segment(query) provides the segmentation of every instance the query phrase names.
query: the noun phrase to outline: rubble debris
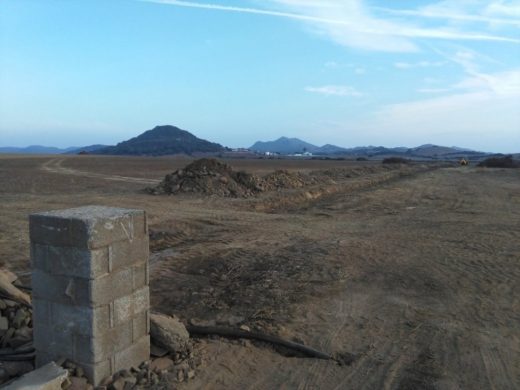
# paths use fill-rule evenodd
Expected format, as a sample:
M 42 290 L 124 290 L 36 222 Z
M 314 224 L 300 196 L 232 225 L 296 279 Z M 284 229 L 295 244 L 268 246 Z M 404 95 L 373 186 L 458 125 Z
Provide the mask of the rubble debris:
M 18 377 L 23 375 L 33 370 L 34 366 L 32 362 L 26 361 L 2 361 L 0 364 L 0 384 L 14 377 Z
M 409 162 L 405 160 L 394 161 L 390 159 L 385 160 L 383 165 L 370 165 L 359 167 L 333 168 L 329 169 L 312 171 L 307 173 L 284 170 L 279 170 L 260 176 L 240 171 L 234 171 L 232 167 L 215 159 L 204 158 L 195 161 L 185 167 L 165 176 L 162 182 L 155 187 L 149 187 L 144 190 L 152 195 L 175 195 L 185 193 L 194 193 L 211 196 L 239 198 L 246 198 L 266 192 L 288 189 L 296 189 L 318 185 L 334 185 L 341 181 L 361 176 L 365 176 L 400 169 L 400 164 L 387 164 L 391 162 Z
M 17 389 L 29 383 L 24 389 L 35 389 L 94 390 L 93 386 L 88 382 L 83 368 L 71 361 L 63 359 L 45 366 L 40 369 L 34 370 L 34 348 L 32 344 L 32 307 L 10 299 L 0 298 L 0 385 L 7 385 L 6 389 Z M 171 388 L 173 384 L 190 380 L 195 376 L 195 370 L 202 364 L 202 359 L 194 356 L 192 343 L 189 338 L 189 334 L 184 326 L 177 318 L 158 314 L 151 314 L 151 332 L 154 345 L 151 360 L 142 363 L 139 367 L 128 370 L 123 370 L 104 380 L 103 385 L 107 389 L 114 390 L 119 389 L 146 388 L 158 385 L 162 388 Z M 10 283 L 18 279 L 0 269 L 0 274 L 5 276 L 3 280 Z M 56 372 L 64 373 L 65 377 L 57 376 L 56 382 L 51 374 Z
M 266 175 L 262 178 L 262 187 L 264 191 L 271 191 L 286 188 L 299 188 L 303 187 L 307 185 L 317 184 L 319 178 L 315 177 L 311 177 L 300 172 L 290 172 L 286 170 L 277 170 L 277 171 L 270 173 Z
M 16 276 L 11 272 L 0 268 L 0 296 L 29 306 L 31 305 L 31 299 L 29 295 L 25 293 L 15 286 L 14 287 L 13 282 L 17 280 Z
M 31 301 L 29 296 L 12 284 L 18 279 L 15 274 L 5 269 L 0 269 L 0 380 L 0 384 L 4 383 L 12 379 L 20 376 L 34 369 L 33 361 L 34 355 L 34 349 L 32 345 L 32 310 L 30 306 Z
M 105 388 L 110 390 L 152 388 L 171 389 L 174 384 L 191 380 L 195 377 L 196 370 L 203 361 L 200 359 L 196 359 L 191 352 L 187 359 L 176 359 L 172 356 L 153 359 L 142 363 L 139 367 L 120 371 L 109 377 L 104 379 L 100 384 L 101 388 Z M 73 390 L 70 386 L 64 390 Z
M 284 170 L 279 170 L 268 174 L 262 177 L 241 171 L 234 171 L 232 167 L 215 159 L 204 158 L 195 161 L 185 167 L 165 176 L 164 180 L 156 187 L 146 189 L 147 192 L 155 195 L 162 194 L 196 193 L 216 196 L 240 198 L 249 197 L 265 191 L 295 188 L 300 188 L 306 185 L 315 184 L 319 182 L 318 176 L 313 177 L 299 172 L 294 173 Z
M 3 268 L 0 269 L 0 274 L 3 274 L 5 278 L 5 279 L 9 281 L 9 283 L 14 284 L 14 282 L 18 280 L 18 276 L 14 273 L 7 269 Z
M 168 350 L 164 348 L 158 346 L 151 342 L 150 348 L 150 352 L 151 356 L 156 357 L 163 357 L 167 355 L 168 354 Z
M 198 193 L 228 197 L 246 197 L 251 196 L 261 191 L 261 189 L 258 185 L 256 176 L 243 172 L 236 172 L 228 165 L 220 162 L 214 159 L 203 158 L 195 161 L 185 167 L 165 176 L 164 180 L 156 187 L 147 189 L 148 193 L 157 194 Z

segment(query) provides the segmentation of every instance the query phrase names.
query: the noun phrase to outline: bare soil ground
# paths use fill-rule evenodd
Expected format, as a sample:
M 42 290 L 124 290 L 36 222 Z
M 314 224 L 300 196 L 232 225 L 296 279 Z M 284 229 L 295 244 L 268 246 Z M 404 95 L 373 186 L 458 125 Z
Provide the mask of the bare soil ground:
M 155 309 L 184 319 L 221 323 L 237 323 L 302 342 L 328 352 L 348 352 L 356 355 L 353 363 L 342 367 L 332 362 L 290 356 L 265 344 L 213 338 L 199 340 L 195 351 L 206 358 L 194 379 L 179 386 L 186 389 L 520 389 L 520 169 L 400 167 L 381 168 L 379 164 L 327 161 L 231 160 L 231 166 L 261 175 L 279 168 L 304 171 L 331 170 L 339 175 L 334 184 L 270 193 L 247 199 L 227 199 L 194 195 L 152 196 L 141 191 L 190 161 L 176 158 L 57 157 L 0 157 L 0 263 L 27 276 L 29 252 L 27 217 L 30 212 L 92 204 L 142 208 L 148 211 L 151 228 L 151 276 L 152 304 Z

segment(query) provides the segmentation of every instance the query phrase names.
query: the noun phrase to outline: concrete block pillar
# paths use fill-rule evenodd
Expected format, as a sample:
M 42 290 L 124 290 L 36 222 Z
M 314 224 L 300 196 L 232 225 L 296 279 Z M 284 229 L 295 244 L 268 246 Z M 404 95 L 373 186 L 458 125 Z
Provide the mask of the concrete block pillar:
M 31 261 L 32 269 L 34 344 L 36 351 L 36 365 L 40 366 L 63 357 L 69 359 L 82 367 L 91 383 L 96 386 L 104 378 L 122 369 L 127 369 L 149 359 L 150 348 L 149 331 L 149 287 L 148 268 L 149 246 L 145 211 L 95 206 L 38 213 L 30 215 Z

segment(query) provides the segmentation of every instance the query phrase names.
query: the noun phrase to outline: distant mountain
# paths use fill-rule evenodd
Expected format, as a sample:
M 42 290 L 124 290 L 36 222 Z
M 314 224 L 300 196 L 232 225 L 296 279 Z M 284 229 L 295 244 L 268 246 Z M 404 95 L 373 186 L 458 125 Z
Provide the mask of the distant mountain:
M 119 143 L 115 146 L 108 146 L 99 144 L 80 147 L 61 148 L 36 145 L 25 147 L 0 147 L 0 153 L 33 154 L 77 154 L 83 152 L 94 154 L 117 155 L 144 155 L 155 156 L 177 154 L 209 154 L 231 151 L 221 145 L 198 138 L 189 132 L 170 125 L 156 127 L 126 141 Z M 285 155 L 298 154 L 308 152 L 318 156 L 338 156 L 350 158 L 362 157 L 379 160 L 391 156 L 420 160 L 456 160 L 462 157 L 474 160 L 479 160 L 489 157 L 492 153 L 481 152 L 455 146 L 448 147 L 431 144 L 427 144 L 412 148 L 402 147 L 389 148 L 382 146 L 364 146 L 349 148 L 328 144 L 317 146 L 296 138 L 281 137 L 277 140 L 264 142 L 258 141 L 248 149 L 260 153 L 270 152 Z M 516 158 L 520 158 L 517 153 Z
M 110 147 L 109 145 L 95 144 L 96 145 L 91 145 L 87 146 L 70 148 L 69 149 L 68 151 L 64 152 L 64 154 L 77 154 L 82 152 L 91 153 L 92 153 L 104 148 Z
M 393 148 L 389 148 L 381 146 L 364 146 L 360 147 L 356 147 L 348 150 L 349 154 L 357 156 L 369 157 L 374 156 L 385 156 L 391 154 L 400 154 L 405 152 L 409 149 L 403 147 Z
M 274 141 L 263 142 L 259 141 L 248 149 L 263 153 L 268 152 L 283 154 L 292 154 L 306 152 L 310 152 L 316 155 L 344 155 L 363 156 L 406 152 L 409 148 L 397 148 L 393 149 L 382 147 L 371 146 L 350 148 L 346 148 L 330 144 L 326 144 L 320 147 L 295 138 L 282 137 Z
M 420 158 L 422 157 L 436 159 L 457 159 L 461 157 L 469 158 L 474 159 L 484 158 L 490 155 L 490 153 L 476 151 L 469 149 L 457 147 L 450 147 L 428 144 L 413 148 L 407 150 L 406 154 L 411 156 Z
M 25 147 L 0 147 L 0 153 L 4 153 L 27 154 L 60 154 L 65 153 L 76 148 L 77 147 L 63 148 L 52 147 L 37 145 L 33 145 Z
M 307 151 L 317 155 L 339 155 L 347 157 L 366 157 L 379 159 L 392 156 L 402 156 L 407 158 L 425 160 L 448 159 L 457 159 L 461 157 L 465 157 L 475 159 L 483 158 L 490 155 L 489 153 L 477 152 L 469 149 L 457 147 L 449 147 L 430 144 L 427 144 L 412 148 L 402 147 L 398 147 L 390 148 L 382 146 L 365 146 L 350 148 L 346 148 L 329 144 L 320 147 L 315 145 L 310 144 L 297 138 L 292 138 L 282 137 L 274 141 L 262 142 L 257 142 L 248 149 L 258 152 L 271 152 L 288 155 Z
M 315 152 L 319 147 L 306 142 L 296 138 L 281 137 L 274 141 L 268 141 L 266 142 L 258 141 L 248 149 L 263 153 L 268 152 L 284 154 L 290 154 L 308 152 Z
M 226 150 L 222 145 L 198 138 L 189 132 L 169 125 L 157 126 L 153 129 L 146 131 L 140 135 L 123 142 L 119 143 L 115 146 L 107 147 L 94 151 L 94 154 L 123 155 L 149 155 L 153 156 L 177 154 L 182 153 L 190 155 L 194 153 L 217 153 Z
M 425 144 L 427 145 L 422 145 L 418 147 L 408 149 L 407 153 L 416 156 L 442 156 L 451 154 L 455 153 L 460 155 L 462 153 L 468 152 L 468 150 L 463 151 L 458 148 L 448 147 L 429 144 Z
M 348 152 L 348 149 L 334 145 L 328 144 L 327 144 L 318 148 L 312 153 L 319 154 L 323 154 L 325 155 L 330 154 L 339 154 L 343 153 Z

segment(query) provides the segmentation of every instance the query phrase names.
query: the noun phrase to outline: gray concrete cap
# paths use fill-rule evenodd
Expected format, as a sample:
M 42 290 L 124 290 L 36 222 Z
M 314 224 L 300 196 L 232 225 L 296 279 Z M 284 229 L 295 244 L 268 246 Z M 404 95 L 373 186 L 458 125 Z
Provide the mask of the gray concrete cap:
M 95 249 L 123 240 L 133 240 L 135 236 L 140 237 L 146 234 L 146 220 L 144 211 L 140 210 L 98 206 L 86 206 L 77 208 L 36 213 L 29 215 L 31 242 L 59 246 L 72 246 L 80 248 Z

